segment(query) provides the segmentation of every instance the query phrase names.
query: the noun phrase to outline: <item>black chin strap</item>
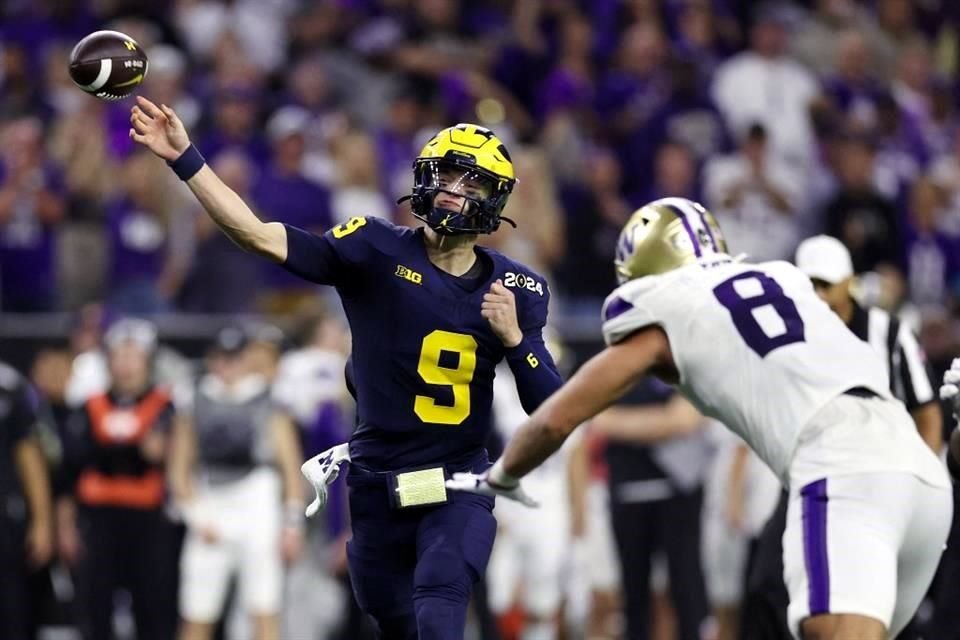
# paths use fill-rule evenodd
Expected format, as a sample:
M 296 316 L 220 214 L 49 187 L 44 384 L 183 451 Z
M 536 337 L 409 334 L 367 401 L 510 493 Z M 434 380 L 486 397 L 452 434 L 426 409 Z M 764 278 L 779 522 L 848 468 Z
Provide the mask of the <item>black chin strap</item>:
M 502 215 L 498 218 L 502 221 L 504 221 L 510 224 L 513 228 L 517 228 L 517 223 L 511 219 Z

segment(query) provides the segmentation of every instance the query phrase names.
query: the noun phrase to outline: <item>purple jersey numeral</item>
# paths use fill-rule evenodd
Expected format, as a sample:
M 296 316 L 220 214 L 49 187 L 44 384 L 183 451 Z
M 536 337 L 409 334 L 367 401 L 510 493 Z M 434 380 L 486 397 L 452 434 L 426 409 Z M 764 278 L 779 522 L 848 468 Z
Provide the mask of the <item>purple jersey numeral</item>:
M 747 271 L 732 277 L 717 285 L 713 290 L 715 297 L 730 313 L 735 326 L 747 345 L 761 357 L 780 347 L 804 341 L 804 325 L 794 302 L 784 294 L 782 287 L 772 278 L 758 271 Z M 784 321 L 786 332 L 772 337 L 766 334 L 754 316 L 753 311 L 768 304 Z M 746 298 L 740 296 L 735 287 L 736 281 L 753 279 L 761 284 L 761 295 Z

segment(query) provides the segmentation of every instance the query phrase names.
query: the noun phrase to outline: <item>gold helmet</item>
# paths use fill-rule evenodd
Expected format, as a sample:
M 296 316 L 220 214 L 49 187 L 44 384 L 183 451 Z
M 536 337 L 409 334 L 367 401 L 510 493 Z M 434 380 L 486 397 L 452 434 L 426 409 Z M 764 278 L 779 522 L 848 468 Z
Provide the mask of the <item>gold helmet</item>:
M 727 253 L 727 247 L 721 231 L 713 215 L 699 203 L 684 198 L 668 197 L 651 202 L 634 212 L 621 231 L 617 245 L 614 263 L 619 283 L 644 276 L 662 273 L 693 263 L 705 256 Z
M 501 220 L 513 221 L 502 217 L 501 213 L 516 182 L 512 161 L 504 144 L 489 129 L 473 124 L 458 124 L 438 132 L 424 147 L 414 162 L 414 191 L 400 200 L 410 199 L 412 213 L 439 233 L 448 235 L 466 233 L 491 233 L 499 227 Z M 445 210 L 434 205 L 436 195 L 441 191 L 447 191 L 463 198 L 465 202 L 459 211 Z M 459 176 L 452 180 L 444 175 L 445 171 L 455 172 Z

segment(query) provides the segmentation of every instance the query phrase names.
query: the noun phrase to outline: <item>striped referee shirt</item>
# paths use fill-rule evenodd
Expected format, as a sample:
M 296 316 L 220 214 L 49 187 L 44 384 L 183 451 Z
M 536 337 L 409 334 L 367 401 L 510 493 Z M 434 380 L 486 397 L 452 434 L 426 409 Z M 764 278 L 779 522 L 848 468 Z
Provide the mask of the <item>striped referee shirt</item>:
M 854 313 L 848 328 L 859 338 L 869 343 L 884 359 L 887 365 L 891 392 L 906 405 L 907 410 L 912 411 L 936 400 L 930 374 L 924 354 L 910 328 L 886 311 L 873 307 L 866 309 L 854 302 Z

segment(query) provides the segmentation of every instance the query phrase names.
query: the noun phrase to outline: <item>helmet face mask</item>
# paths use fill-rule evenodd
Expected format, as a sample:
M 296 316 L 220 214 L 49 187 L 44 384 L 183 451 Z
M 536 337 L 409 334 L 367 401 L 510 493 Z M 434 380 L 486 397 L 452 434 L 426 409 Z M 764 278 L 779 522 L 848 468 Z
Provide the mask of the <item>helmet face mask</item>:
M 414 210 L 414 215 L 423 220 L 438 233 L 445 235 L 472 233 L 489 233 L 496 230 L 500 222 L 496 207 L 498 203 L 493 197 L 496 181 L 484 173 L 471 169 L 464 169 L 456 164 L 441 160 L 426 160 L 418 163 L 415 169 L 415 203 L 419 200 L 420 207 Z M 424 209 L 427 215 L 420 215 Z
M 501 214 L 515 183 L 512 163 L 504 146 L 488 129 L 474 125 L 462 124 L 441 131 L 427 143 L 414 163 L 414 188 L 410 196 L 412 213 L 440 235 L 451 235 L 492 233 L 499 228 L 502 218 Z

